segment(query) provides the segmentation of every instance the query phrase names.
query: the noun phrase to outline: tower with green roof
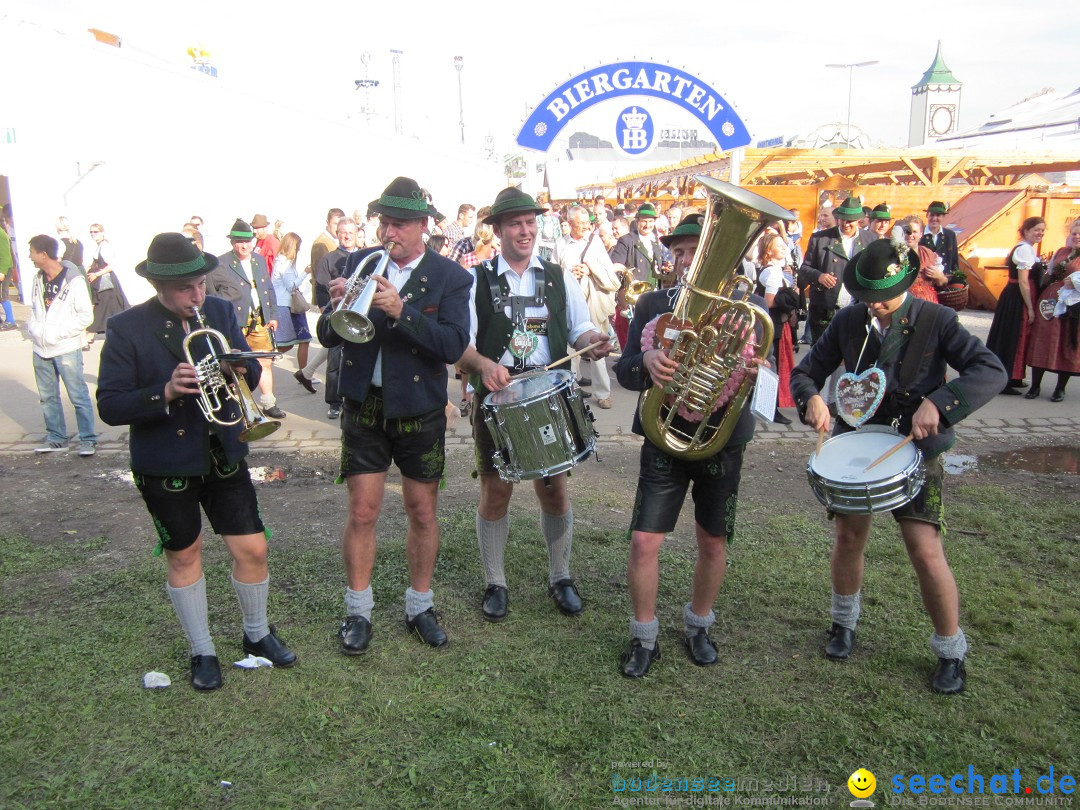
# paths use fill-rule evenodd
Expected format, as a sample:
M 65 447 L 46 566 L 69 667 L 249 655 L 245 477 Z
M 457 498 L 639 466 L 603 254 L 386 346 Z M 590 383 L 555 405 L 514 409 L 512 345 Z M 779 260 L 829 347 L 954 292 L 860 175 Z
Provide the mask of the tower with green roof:
M 941 41 L 938 41 L 937 51 L 933 62 L 916 85 L 912 86 L 912 92 L 908 146 L 913 147 L 929 143 L 958 131 L 962 84 L 945 64 L 942 55 Z

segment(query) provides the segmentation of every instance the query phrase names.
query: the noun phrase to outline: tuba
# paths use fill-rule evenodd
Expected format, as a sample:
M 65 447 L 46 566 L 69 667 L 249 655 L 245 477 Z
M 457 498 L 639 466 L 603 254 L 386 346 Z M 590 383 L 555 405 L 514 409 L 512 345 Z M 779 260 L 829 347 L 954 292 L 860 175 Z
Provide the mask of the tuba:
M 344 339 L 356 343 L 367 343 L 374 337 L 374 325 L 368 316 L 373 298 L 378 289 L 378 284 L 374 281 L 373 277 L 384 273 L 390 257 L 390 249 L 394 246 L 392 242 L 386 244 L 383 250 L 373 252 L 365 257 L 356 268 L 348 281 L 343 298 L 330 316 L 330 325 L 337 334 Z M 378 259 L 379 263 L 371 274 L 364 275 L 363 271 L 372 259 Z
M 207 326 L 200 309 L 194 307 L 194 318 L 199 327 L 186 334 L 182 344 L 186 361 L 194 367 L 200 391 L 197 402 L 205 418 L 215 425 L 230 426 L 242 423 L 243 427 L 238 440 L 248 442 L 268 436 L 279 428 L 281 423 L 267 418 L 257 404 L 245 379 L 230 367 L 228 358 L 280 357 L 278 352 L 250 352 L 239 354 L 233 353 L 225 337 L 222 333 Z M 191 349 L 192 343 L 200 339 L 204 340 L 209 352 L 199 361 L 194 361 Z M 237 403 L 240 415 L 234 416 L 230 403 Z
M 672 313 L 660 316 L 655 327 L 658 346 L 680 365 L 669 384 L 649 388 L 641 399 L 640 418 L 645 436 L 664 451 L 689 461 L 707 458 L 721 450 L 731 436 L 756 377 L 757 361 L 766 357 L 773 341 L 773 326 L 768 312 L 746 300 L 754 285 L 744 276 L 735 275 L 744 255 L 770 220 L 793 220 L 791 212 L 746 189 L 699 174 L 695 179 L 708 192 L 708 205 L 699 245 L 680 290 Z M 713 412 L 726 404 L 726 411 L 717 425 L 709 425 Z M 742 291 L 742 300 L 733 300 L 735 292 Z

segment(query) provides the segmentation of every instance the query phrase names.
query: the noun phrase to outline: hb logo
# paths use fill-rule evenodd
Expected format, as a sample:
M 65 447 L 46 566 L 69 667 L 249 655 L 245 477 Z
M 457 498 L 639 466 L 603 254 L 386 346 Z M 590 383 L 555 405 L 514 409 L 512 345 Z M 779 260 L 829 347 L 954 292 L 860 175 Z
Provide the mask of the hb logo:
M 616 143 L 621 150 L 630 155 L 637 156 L 649 151 L 653 144 L 655 130 L 652 117 L 645 109 L 639 106 L 623 109 L 618 117 L 616 128 Z

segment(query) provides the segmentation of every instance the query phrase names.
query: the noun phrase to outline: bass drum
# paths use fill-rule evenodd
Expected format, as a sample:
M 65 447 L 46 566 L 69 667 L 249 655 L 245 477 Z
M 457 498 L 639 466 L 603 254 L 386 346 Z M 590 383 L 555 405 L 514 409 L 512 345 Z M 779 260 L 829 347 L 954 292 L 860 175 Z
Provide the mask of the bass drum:
M 842 514 L 869 514 L 890 511 L 906 504 L 918 494 L 924 482 L 924 472 L 921 452 L 909 443 L 870 470 L 865 468 L 905 438 L 886 426 L 871 425 L 831 438 L 823 444 L 820 451 L 811 455 L 807 467 L 808 480 L 819 501 L 832 512 Z
M 592 424 L 594 418 L 585 404 L 572 374 L 564 370 L 539 370 L 514 377 L 505 389 L 487 394 L 480 408 L 495 445 L 493 463 L 501 478 L 508 482 L 545 478 L 568 470 L 587 458 L 595 450 L 596 434 Z

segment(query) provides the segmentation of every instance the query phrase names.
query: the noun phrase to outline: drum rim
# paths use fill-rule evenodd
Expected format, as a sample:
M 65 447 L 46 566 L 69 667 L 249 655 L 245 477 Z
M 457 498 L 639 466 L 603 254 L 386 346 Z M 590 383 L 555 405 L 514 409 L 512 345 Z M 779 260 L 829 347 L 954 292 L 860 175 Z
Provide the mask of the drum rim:
M 524 373 L 513 377 L 507 387 L 498 391 L 489 392 L 484 398 L 481 406 L 488 409 L 497 406 L 510 406 L 527 404 L 545 398 L 549 393 L 560 390 L 565 387 L 573 387 L 573 375 L 569 371 L 562 369 L 539 369 Z M 493 398 L 512 387 L 517 383 L 531 380 L 542 375 L 554 375 L 559 378 L 559 382 L 546 390 L 512 402 L 496 402 Z

